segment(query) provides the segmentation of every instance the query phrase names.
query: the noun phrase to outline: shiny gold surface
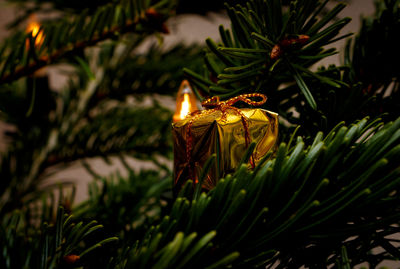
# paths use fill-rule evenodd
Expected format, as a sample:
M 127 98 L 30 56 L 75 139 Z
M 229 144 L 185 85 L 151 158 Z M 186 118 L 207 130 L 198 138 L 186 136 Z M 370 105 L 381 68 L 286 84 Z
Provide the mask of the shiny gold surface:
M 196 182 L 200 174 L 202 168 L 208 158 L 219 149 L 220 160 L 216 162 L 216 166 L 220 166 L 221 175 L 216 174 L 217 168 L 213 167 L 205 179 L 202 187 L 209 190 L 213 188 L 216 184 L 218 179 L 232 172 L 236 169 L 246 150 L 245 135 L 244 125 L 239 114 L 232 109 L 227 109 L 225 116 L 221 111 L 216 110 L 211 113 L 193 121 L 191 129 L 193 148 L 190 160 L 186 159 L 186 135 L 188 126 L 191 119 L 190 116 L 185 119 L 172 124 L 174 144 L 174 184 L 175 192 L 179 191 L 181 187 L 189 178 L 192 174 L 192 180 Z M 246 116 L 251 140 L 257 143 L 253 155 L 256 164 L 267 152 L 273 148 L 277 140 L 278 132 L 278 114 L 262 109 L 241 109 L 240 111 Z

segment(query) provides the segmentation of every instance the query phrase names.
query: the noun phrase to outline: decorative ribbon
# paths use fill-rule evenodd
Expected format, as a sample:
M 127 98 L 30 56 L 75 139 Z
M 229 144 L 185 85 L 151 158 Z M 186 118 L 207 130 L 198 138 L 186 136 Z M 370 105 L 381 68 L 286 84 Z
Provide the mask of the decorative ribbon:
M 265 95 L 258 93 L 253 93 L 249 94 L 243 94 L 232 98 L 226 101 L 220 101 L 219 96 L 215 96 L 206 100 L 202 102 L 202 106 L 208 110 L 204 110 L 197 114 L 194 114 L 188 123 L 188 127 L 186 133 L 186 154 L 187 162 L 190 164 L 191 155 L 193 147 L 193 141 L 191 128 L 193 124 L 193 122 L 218 110 L 222 112 L 222 118 L 226 118 L 226 110 L 231 109 L 237 113 L 241 118 L 244 129 L 245 137 L 246 148 L 248 147 L 251 141 L 250 136 L 248 122 L 245 115 L 237 108 L 232 106 L 237 102 L 241 101 L 253 106 L 259 106 L 265 103 L 267 99 Z M 259 97 L 263 99 L 260 101 L 254 101 L 249 98 Z M 249 159 L 253 169 L 255 167 L 254 160 Z M 191 169 L 189 169 L 189 174 L 191 174 Z

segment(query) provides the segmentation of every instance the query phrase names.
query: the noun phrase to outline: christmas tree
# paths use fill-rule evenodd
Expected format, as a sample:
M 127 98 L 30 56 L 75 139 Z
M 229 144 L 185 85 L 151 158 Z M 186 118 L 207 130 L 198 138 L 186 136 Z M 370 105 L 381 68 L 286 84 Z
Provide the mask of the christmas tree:
M 380 267 L 384 260 L 400 259 L 399 231 L 400 215 L 400 108 L 398 30 L 400 26 L 400 0 L 376 0 L 374 16 L 363 18 L 358 33 L 353 35 L 340 32 L 351 19 L 337 17 L 347 5 L 333 1 L 302 0 L 290 1 L 275 0 L 178 2 L 166 0 L 62 1 L 43 1 L 7 0 L 20 8 L 19 16 L 9 26 L 11 34 L 0 44 L 0 120 L 12 127 L 5 133 L 8 143 L 0 159 L 0 268 L 349 268 L 355 266 Z M 223 176 L 212 190 L 203 191 L 199 183 L 188 178 L 178 193 L 173 193 L 173 172 L 170 165 L 173 159 L 171 125 L 173 112 L 162 103 L 169 97 L 174 97 L 183 78 L 189 80 L 199 100 L 217 96 L 222 100 L 250 93 L 263 93 L 268 99 L 262 107 L 279 114 L 279 136 L 276 149 L 271 151 L 252 169 L 248 164 L 255 146 L 250 143 L 235 171 Z M 137 52 L 151 36 L 160 41 L 169 30 L 166 23 L 169 18 L 189 13 L 207 14 L 208 10 L 222 12 L 229 17 L 231 27 L 219 26 L 220 40 L 208 39 L 200 46 L 177 45 L 164 50 L 159 43 L 147 47 L 144 53 Z M 53 182 L 43 185 L 52 174 L 61 171 L 78 160 L 93 177 L 86 200 L 74 203 L 76 188 L 73 184 Z M 56 90 L 49 86 L 46 69 L 61 64 L 68 66 L 66 86 Z M 120 162 L 126 171 L 102 177 L 88 159 L 100 156 L 105 163 Z M 46 17 L 37 28 L 25 30 L 25 26 L 31 14 L 54 12 L 56 16 Z M 153 168 L 138 172 L 129 161 L 131 157 L 152 162 Z M 319 61 L 336 53 L 343 59 L 341 64 L 324 66 Z M 203 177 L 218 157 L 213 155 L 202 169 Z M 346 40 L 345 49 L 331 47 L 339 40 Z

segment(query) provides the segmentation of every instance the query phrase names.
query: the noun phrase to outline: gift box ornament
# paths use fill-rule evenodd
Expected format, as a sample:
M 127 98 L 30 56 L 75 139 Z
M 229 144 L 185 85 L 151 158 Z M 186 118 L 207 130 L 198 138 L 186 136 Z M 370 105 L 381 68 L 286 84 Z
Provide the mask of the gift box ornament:
M 177 194 L 186 181 L 190 179 L 196 184 L 198 181 L 201 171 L 206 161 L 212 154 L 217 153 L 216 163 L 210 170 L 203 181 L 202 189 L 211 190 L 217 183 L 218 179 L 223 177 L 228 174 L 234 172 L 239 164 L 250 143 L 255 142 L 256 145 L 248 164 L 253 167 L 272 149 L 276 143 L 278 134 L 278 114 L 263 109 L 255 108 L 246 108 L 240 109 L 233 106 L 236 102 L 241 101 L 253 106 L 259 106 L 266 102 L 266 96 L 261 94 L 254 93 L 241 95 L 225 101 L 220 101 L 218 97 L 214 97 L 207 100 L 202 103 L 206 110 L 199 111 L 192 113 L 182 120 L 172 124 L 174 144 L 174 193 Z M 254 101 L 250 98 L 262 98 L 262 101 Z

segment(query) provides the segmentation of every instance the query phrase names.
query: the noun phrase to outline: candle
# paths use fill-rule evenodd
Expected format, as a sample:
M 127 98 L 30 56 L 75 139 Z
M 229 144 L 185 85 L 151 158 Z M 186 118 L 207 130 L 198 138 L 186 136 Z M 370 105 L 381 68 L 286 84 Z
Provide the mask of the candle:
M 174 115 L 173 116 L 173 122 L 178 122 L 176 121 L 182 120 L 186 118 L 186 116 L 195 111 L 198 110 L 197 104 L 196 102 L 196 98 L 192 89 L 190 86 L 189 82 L 187 80 L 183 80 L 181 84 L 177 95 L 176 104 L 176 110 Z
M 41 117 L 44 113 L 48 113 L 54 107 L 54 103 L 52 102 L 51 91 L 49 85 L 49 77 L 47 73 L 46 67 L 42 67 L 34 72 L 33 74 L 27 77 L 26 82 L 28 97 L 31 101 L 28 111 L 26 112 L 26 116 L 34 118 L 37 117 Z M 26 29 L 26 33 L 30 34 L 34 39 L 34 46 L 36 50 L 43 44 L 44 38 L 43 30 L 41 30 L 41 26 L 34 14 L 29 17 L 28 22 Z M 26 48 L 27 50 L 31 49 L 31 44 L 29 39 L 27 37 L 26 42 Z

